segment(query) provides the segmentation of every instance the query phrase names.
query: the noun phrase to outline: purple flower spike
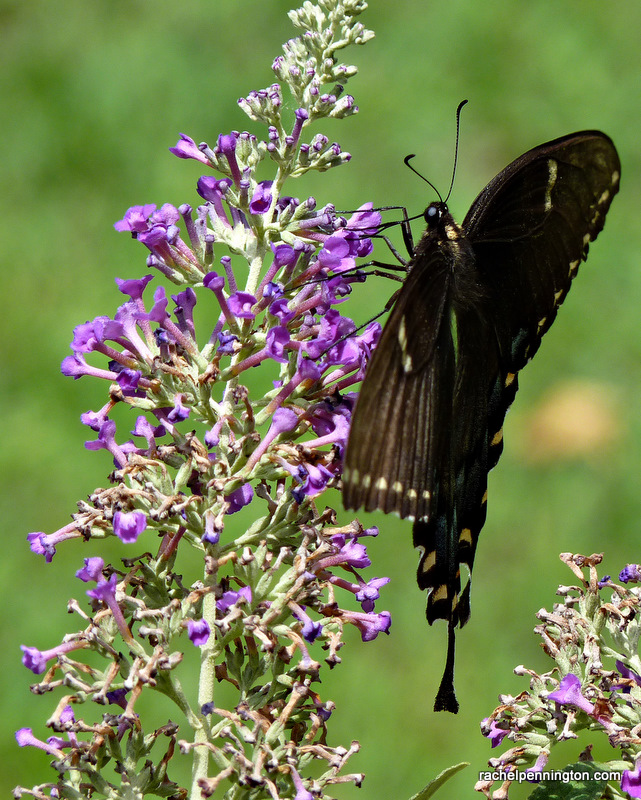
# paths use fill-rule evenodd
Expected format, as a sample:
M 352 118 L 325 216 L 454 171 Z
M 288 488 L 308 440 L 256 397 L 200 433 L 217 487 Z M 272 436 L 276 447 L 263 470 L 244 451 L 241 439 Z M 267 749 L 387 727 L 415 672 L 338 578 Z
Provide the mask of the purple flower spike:
M 188 620 L 188 636 L 194 646 L 204 646 L 208 641 L 210 634 L 210 627 L 207 621 L 203 619 L 198 620 Z
M 637 758 L 634 770 L 626 770 L 622 773 L 621 780 L 621 789 L 633 798 L 641 798 L 641 758 Z
M 572 705 L 583 711 L 589 715 L 592 715 L 595 707 L 581 694 L 581 682 L 576 675 L 571 673 L 563 677 L 561 681 L 558 689 L 548 695 L 548 699 L 553 700 L 560 704 L 567 704 Z
M 117 512 L 115 513 L 113 522 L 114 532 L 119 539 L 125 543 L 135 543 L 138 537 L 147 527 L 147 519 L 145 514 L 139 511 L 134 511 L 129 513 Z

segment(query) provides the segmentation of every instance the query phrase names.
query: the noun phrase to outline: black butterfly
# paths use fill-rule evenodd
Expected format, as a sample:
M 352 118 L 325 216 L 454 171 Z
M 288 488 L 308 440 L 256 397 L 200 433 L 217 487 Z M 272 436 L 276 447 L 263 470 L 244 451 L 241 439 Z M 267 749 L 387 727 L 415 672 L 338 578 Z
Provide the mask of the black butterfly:
M 443 201 L 430 204 L 423 214 L 428 227 L 414 251 L 405 280 L 368 367 L 353 416 L 343 471 L 343 492 L 345 508 L 390 511 L 414 521 L 413 540 L 422 553 L 418 569 L 418 587 L 429 590 L 426 613 L 430 625 L 437 619 L 448 620 L 448 650 L 445 670 L 433 709 L 458 711 L 454 688 L 454 628 L 465 624 L 470 614 L 470 581 L 461 593 L 460 565 L 465 564 L 471 573 L 478 536 L 486 518 L 487 476 L 502 454 L 502 422 L 517 390 L 517 374 L 534 355 L 568 291 L 589 244 L 603 228 L 605 215 L 619 186 L 620 162 L 612 141 L 600 131 L 582 131 L 545 143 L 525 153 L 500 172 L 476 198 L 461 227 L 457 225 Z

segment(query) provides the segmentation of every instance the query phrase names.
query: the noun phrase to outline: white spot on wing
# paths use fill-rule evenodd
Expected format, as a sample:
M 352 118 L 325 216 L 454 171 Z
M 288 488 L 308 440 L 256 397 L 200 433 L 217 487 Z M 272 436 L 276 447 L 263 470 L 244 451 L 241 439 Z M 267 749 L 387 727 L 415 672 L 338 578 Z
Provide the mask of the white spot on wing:
M 549 172 L 548 177 L 548 182 L 546 188 L 544 202 L 544 208 L 547 213 L 552 209 L 552 202 L 551 193 L 556 183 L 558 170 L 557 162 L 550 158 L 547 163 Z

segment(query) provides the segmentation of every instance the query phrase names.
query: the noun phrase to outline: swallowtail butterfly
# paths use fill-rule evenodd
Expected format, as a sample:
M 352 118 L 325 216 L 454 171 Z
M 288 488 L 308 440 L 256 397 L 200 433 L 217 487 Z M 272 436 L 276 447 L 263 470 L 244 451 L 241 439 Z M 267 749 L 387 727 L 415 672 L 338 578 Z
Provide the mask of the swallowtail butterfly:
M 428 590 L 426 616 L 430 624 L 439 618 L 448 622 L 448 651 L 444 675 L 435 701 L 434 710 L 458 711 L 454 688 L 454 629 L 467 623 L 470 612 L 470 581 L 461 592 L 460 566 L 464 564 L 471 573 L 478 537 L 486 518 L 487 474 L 499 460 L 503 447 L 502 428 L 505 415 L 517 392 L 518 372 L 532 359 L 567 293 L 590 244 L 603 228 L 605 215 L 619 187 L 620 161 L 612 141 L 600 131 L 582 131 L 542 144 L 520 156 L 497 175 L 475 199 L 461 227 L 453 220 L 444 201 L 431 203 L 423 213 L 427 227 L 411 257 L 407 275 L 370 362 L 353 415 L 343 474 L 343 495 L 346 508 L 392 512 L 413 521 L 413 541 L 422 552 L 418 569 L 418 587 Z

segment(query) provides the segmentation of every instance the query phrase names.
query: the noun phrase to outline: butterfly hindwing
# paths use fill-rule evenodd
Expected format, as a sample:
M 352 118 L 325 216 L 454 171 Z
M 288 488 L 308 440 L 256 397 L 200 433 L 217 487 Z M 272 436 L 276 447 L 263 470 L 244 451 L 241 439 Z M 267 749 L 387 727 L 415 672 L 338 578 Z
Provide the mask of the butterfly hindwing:
M 454 657 L 454 628 L 469 618 L 469 580 L 461 593 L 461 565 L 471 573 L 478 536 L 486 518 L 487 476 L 502 455 L 502 422 L 518 388 L 518 371 L 531 359 L 552 322 L 590 243 L 599 233 L 611 201 L 618 189 L 620 162 L 610 138 L 596 131 L 586 131 L 564 137 L 530 150 L 499 173 L 474 201 L 462 227 L 457 226 L 444 203 L 434 203 L 424 212 L 428 226 L 412 257 L 408 274 L 369 365 L 355 409 L 345 459 L 343 491 L 346 508 L 380 509 L 414 520 L 414 544 L 422 550 L 418 571 L 418 586 L 428 590 L 427 620 L 444 619 L 448 621 L 448 651 L 445 671 L 434 709 L 458 710 L 453 685 Z

